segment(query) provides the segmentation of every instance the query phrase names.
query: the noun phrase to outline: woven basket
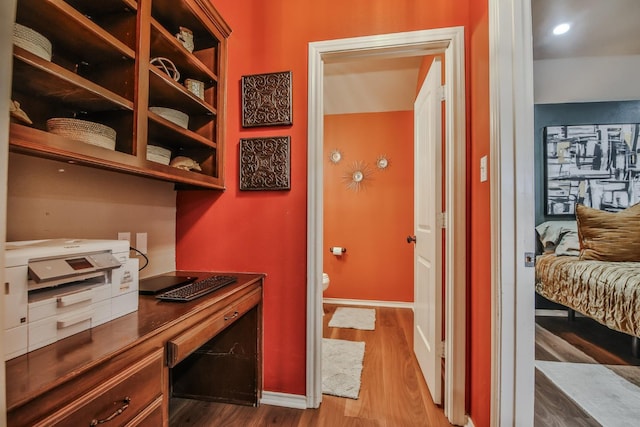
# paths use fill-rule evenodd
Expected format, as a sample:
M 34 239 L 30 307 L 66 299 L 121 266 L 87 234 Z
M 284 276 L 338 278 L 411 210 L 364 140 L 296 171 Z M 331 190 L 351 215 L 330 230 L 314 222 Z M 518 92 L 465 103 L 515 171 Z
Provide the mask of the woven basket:
M 109 149 L 114 151 L 116 143 L 116 131 L 110 127 L 97 123 L 83 120 L 66 118 L 52 118 L 47 121 L 47 128 L 49 132 L 74 140 Z
M 13 32 L 13 44 L 22 48 L 48 61 L 51 61 L 52 53 L 52 46 L 50 41 L 41 34 L 27 27 L 15 22 Z
M 169 165 L 171 158 L 171 151 L 162 147 L 158 146 L 151 145 L 147 145 L 147 149 L 146 158 L 147 160 L 163 164 L 165 165 Z
M 149 107 L 149 110 L 153 112 L 179 126 L 184 128 L 188 128 L 189 116 L 185 113 L 178 110 L 162 107 Z

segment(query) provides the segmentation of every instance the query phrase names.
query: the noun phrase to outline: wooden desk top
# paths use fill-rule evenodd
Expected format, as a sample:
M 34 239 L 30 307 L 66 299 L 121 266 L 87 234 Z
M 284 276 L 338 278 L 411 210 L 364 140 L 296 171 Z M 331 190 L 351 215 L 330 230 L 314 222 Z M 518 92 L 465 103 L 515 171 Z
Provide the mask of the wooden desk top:
M 140 296 L 138 311 L 115 319 L 111 321 L 10 360 L 6 362 L 6 378 L 7 412 L 102 363 L 116 357 L 126 351 L 144 342 L 152 342 L 158 349 L 165 344 L 161 335 L 176 334 L 189 326 L 183 326 L 186 321 L 206 311 L 212 313 L 225 308 L 227 301 L 251 292 L 258 288 L 265 275 L 256 273 L 220 273 L 185 271 L 179 271 L 172 274 L 203 277 L 214 274 L 226 274 L 238 276 L 238 281 L 208 295 L 187 303 L 160 302 L 153 296 Z

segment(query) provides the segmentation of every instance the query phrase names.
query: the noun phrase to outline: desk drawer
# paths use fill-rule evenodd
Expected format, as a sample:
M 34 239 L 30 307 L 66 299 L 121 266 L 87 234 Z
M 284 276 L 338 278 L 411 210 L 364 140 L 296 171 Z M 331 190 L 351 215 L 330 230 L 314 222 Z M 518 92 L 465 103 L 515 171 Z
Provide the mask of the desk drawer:
M 157 413 L 148 407 L 156 406 L 159 398 L 161 403 L 163 370 L 162 350 L 150 354 L 113 376 L 107 378 L 98 386 L 89 390 L 77 399 L 40 422 L 36 426 L 87 426 L 98 425 L 110 418 L 108 426 L 123 426 L 130 422 L 134 424 L 142 417 L 137 415 L 142 412 L 147 412 L 150 416 Z M 147 417 L 144 413 L 142 419 Z
M 167 342 L 167 363 L 170 368 L 174 367 L 181 361 L 204 344 L 221 331 L 233 323 L 261 301 L 261 289 L 256 289 L 242 298 L 230 304 L 222 310 L 194 327 L 172 339 Z
M 150 426 L 157 427 L 162 426 L 164 418 L 163 415 L 162 404 L 163 398 L 159 397 L 134 419 L 125 425 L 127 427 Z

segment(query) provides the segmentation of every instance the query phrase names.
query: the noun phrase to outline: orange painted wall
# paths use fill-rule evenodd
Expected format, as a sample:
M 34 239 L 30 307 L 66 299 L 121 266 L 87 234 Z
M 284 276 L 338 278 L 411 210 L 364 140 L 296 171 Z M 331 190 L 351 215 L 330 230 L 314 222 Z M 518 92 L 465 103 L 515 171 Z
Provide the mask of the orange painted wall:
M 212 0 L 233 30 L 229 43 L 227 141 L 226 169 L 227 187 L 226 192 L 180 191 L 177 200 L 176 261 L 178 268 L 262 271 L 267 273 L 264 305 L 264 390 L 303 395 L 305 391 L 306 256 L 307 116 L 307 59 L 309 42 L 341 38 L 455 26 L 466 26 L 467 98 L 470 128 L 469 139 L 469 175 L 477 176 L 478 155 L 488 151 L 488 70 L 487 1 L 413 0 L 310 0 Z M 472 391 L 469 405 L 470 415 L 477 427 L 488 426 L 490 362 L 490 278 L 489 213 L 488 184 L 473 183 L 470 193 L 470 281 L 471 353 L 469 357 L 473 364 L 468 386 Z M 238 142 L 239 138 L 268 135 L 291 135 L 291 190 L 280 192 L 238 192 Z M 242 129 L 240 125 L 240 79 L 242 75 L 285 70 L 293 71 L 293 125 L 289 127 Z
M 327 247 L 324 257 L 324 270 L 330 277 L 330 285 L 323 297 L 334 298 L 408 302 L 413 302 L 413 245 L 406 244 L 406 236 L 413 233 L 413 111 L 408 111 L 394 112 L 333 115 L 325 116 L 324 129 L 324 242 Z M 370 173 L 357 192 L 347 187 L 355 162 L 365 162 Z M 334 164 L 327 160 L 332 149 L 338 149 L 344 154 L 341 162 Z M 375 165 L 377 158 L 384 153 L 390 162 L 386 169 L 378 170 Z M 341 257 L 330 254 L 328 250 L 329 246 L 344 246 L 348 251 Z
M 470 95 L 470 133 L 471 141 L 468 152 L 469 166 L 468 181 L 471 189 L 469 211 L 470 225 L 469 271 L 470 275 L 468 298 L 469 374 L 470 386 L 467 391 L 470 395 L 469 408 L 475 427 L 488 426 L 490 422 L 490 413 L 489 394 L 491 383 L 491 257 L 490 249 L 491 233 L 490 208 L 490 181 L 480 182 L 480 157 L 489 155 L 490 148 L 489 85 L 489 47 L 488 24 L 488 3 L 471 1 L 470 21 L 469 63 L 467 71 L 468 81 L 472 89 Z

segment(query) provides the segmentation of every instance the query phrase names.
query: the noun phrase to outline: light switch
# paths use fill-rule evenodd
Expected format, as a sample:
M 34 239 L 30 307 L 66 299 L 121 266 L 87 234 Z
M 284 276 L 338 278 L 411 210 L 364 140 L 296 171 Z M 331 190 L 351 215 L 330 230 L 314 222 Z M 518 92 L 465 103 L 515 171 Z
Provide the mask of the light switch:
M 488 180 L 487 161 L 487 157 L 486 155 L 480 158 L 480 182 L 484 182 Z

